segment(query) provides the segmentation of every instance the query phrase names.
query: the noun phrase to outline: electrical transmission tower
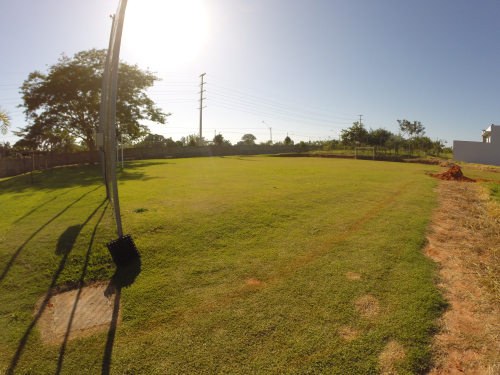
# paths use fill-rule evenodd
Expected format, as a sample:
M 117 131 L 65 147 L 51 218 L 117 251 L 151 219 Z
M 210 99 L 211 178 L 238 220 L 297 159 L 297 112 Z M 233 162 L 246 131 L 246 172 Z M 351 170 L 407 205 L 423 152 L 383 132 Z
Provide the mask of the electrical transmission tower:
M 204 80 L 203 82 L 204 75 L 207 73 L 202 73 L 204 74 L 200 75 L 201 79 L 201 83 L 200 98 L 200 114 L 199 133 L 199 146 L 203 146 L 202 129 L 202 117 L 203 101 L 203 92 L 206 90 L 203 90 Z

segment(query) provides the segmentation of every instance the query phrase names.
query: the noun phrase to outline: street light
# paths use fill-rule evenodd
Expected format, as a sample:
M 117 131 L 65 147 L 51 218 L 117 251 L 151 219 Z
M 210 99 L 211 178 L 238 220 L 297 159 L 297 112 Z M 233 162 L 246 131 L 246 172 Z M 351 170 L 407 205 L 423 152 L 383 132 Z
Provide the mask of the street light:
M 272 128 L 270 127 L 269 126 L 266 122 L 265 124 L 265 121 L 262 121 L 262 123 L 263 123 L 269 128 L 270 132 L 270 142 L 272 146 Z

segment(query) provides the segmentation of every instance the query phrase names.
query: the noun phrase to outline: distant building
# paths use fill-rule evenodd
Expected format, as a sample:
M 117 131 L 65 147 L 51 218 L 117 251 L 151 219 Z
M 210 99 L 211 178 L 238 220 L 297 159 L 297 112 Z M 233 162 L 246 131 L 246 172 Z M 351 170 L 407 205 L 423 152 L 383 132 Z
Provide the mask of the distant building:
M 483 130 L 482 135 L 482 142 L 460 141 L 453 141 L 453 160 L 458 161 L 481 164 L 500 166 L 500 125 L 491 125 L 487 130 Z

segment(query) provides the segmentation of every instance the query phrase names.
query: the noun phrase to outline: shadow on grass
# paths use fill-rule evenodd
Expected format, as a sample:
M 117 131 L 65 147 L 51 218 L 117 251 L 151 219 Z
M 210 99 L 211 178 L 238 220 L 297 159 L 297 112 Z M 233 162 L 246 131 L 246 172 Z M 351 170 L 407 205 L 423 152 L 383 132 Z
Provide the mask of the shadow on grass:
M 102 186 L 98 186 L 98 187 L 89 191 L 76 200 L 65 208 L 51 219 L 48 221 L 32 234 L 14 253 L 0 276 L 0 283 L 2 282 L 18 256 L 25 246 L 31 240 L 41 231 L 48 225 L 63 214 L 65 212 L 72 206 L 81 200 L 86 196 L 100 188 Z
M 68 324 L 66 331 L 60 351 L 57 366 L 56 374 L 60 374 L 66 350 L 67 344 L 71 330 L 71 328 L 76 310 L 84 285 L 84 281 L 88 266 L 90 255 L 91 250 L 97 229 L 106 211 L 107 203 L 94 228 L 92 235 L 90 239 L 88 248 L 84 264 L 80 278 L 78 283 L 79 283 L 78 291 L 75 297 L 75 301 L 73 306 Z M 72 244 L 74 244 L 73 235 L 75 234 L 71 231 L 66 230 L 60 238 L 60 241 L 63 236 L 69 237 L 70 241 L 73 240 Z M 79 227 L 78 233 L 87 223 L 95 213 L 102 205 L 89 217 L 85 223 L 81 225 L 68 228 L 69 229 Z M 65 243 L 63 249 L 69 252 L 73 245 L 70 247 L 68 246 L 68 242 L 58 241 L 58 249 L 59 247 L 59 243 Z M 72 233 L 70 238 L 68 233 Z
M 62 168 L 60 172 L 51 174 L 49 170 L 40 171 L 34 172 L 39 182 L 36 184 L 27 184 L 24 175 L 20 175 L 0 182 L 0 193 L 22 193 L 28 191 L 42 191 L 55 190 L 76 187 L 84 187 L 98 184 L 102 184 L 103 180 L 98 165 L 78 165 Z M 139 180 L 146 181 L 161 177 L 149 177 L 140 168 L 156 165 L 164 165 L 172 163 L 159 163 L 147 162 L 145 163 L 135 163 L 126 167 L 124 170 L 117 170 L 118 181 Z
M 141 273 L 141 259 L 139 258 L 130 263 L 127 267 L 118 268 L 112 278 L 104 295 L 109 296 L 115 294 L 112 316 L 103 358 L 101 374 L 106 375 L 110 373 L 112 352 L 114 344 L 119 313 L 119 309 L 121 297 L 121 290 L 133 284 L 136 278 Z
M 37 210 L 51 202 L 70 192 L 71 191 L 75 189 L 71 189 L 67 191 L 57 196 L 56 196 L 49 200 L 34 208 L 30 211 L 15 221 L 14 224 L 18 223 L 18 222 L 27 217 L 33 213 Z
M 72 249 L 81 230 L 85 224 L 81 225 L 77 225 L 67 228 L 59 238 L 55 251 L 56 255 L 62 255 L 70 252 Z
M 247 158 L 254 157 L 252 156 L 244 156 L 240 157 L 233 158 L 236 160 L 248 161 L 250 161 L 254 162 L 259 160 L 255 160 L 245 159 Z
M 28 340 L 30 334 L 45 310 L 46 307 L 52 296 L 52 291 L 56 284 L 59 276 L 65 267 L 68 257 L 71 252 L 72 248 L 68 248 L 63 254 L 62 258 L 58 267 L 54 274 L 43 301 L 40 307 L 32 321 L 25 332 L 19 343 L 16 351 L 7 370 L 6 374 L 13 374 Z M 106 200 L 104 200 L 90 215 L 86 220 L 83 225 L 76 226 L 71 228 L 79 227 L 78 233 L 89 220 L 98 212 L 101 207 L 105 204 Z M 86 263 L 85 262 L 84 272 L 86 272 L 91 246 L 96 232 L 97 224 L 92 236 L 87 254 Z M 44 227 L 65 211 L 72 205 L 91 192 L 89 192 L 80 198 L 69 206 L 59 214 L 44 225 Z M 99 222 L 102 218 L 106 209 L 106 206 L 101 216 Z M 67 229 L 61 236 L 61 237 L 69 231 Z M 74 235 L 75 228 L 70 232 Z M 35 234 L 39 232 L 40 228 Z M 32 235 L 31 239 L 35 235 Z

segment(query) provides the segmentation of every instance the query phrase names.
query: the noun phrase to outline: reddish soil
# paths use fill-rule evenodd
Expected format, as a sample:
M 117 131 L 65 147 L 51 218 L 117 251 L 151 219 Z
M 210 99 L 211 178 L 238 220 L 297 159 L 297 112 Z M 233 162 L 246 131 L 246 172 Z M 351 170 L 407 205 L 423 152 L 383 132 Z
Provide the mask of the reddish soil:
M 427 174 L 429 175 L 436 178 L 447 181 L 471 182 L 497 182 L 495 181 L 480 179 L 472 179 L 465 176 L 463 174 L 460 167 L 455 165 L 456 166 L 453 166 L 447 171 L 443 173 L 439 174 Z

